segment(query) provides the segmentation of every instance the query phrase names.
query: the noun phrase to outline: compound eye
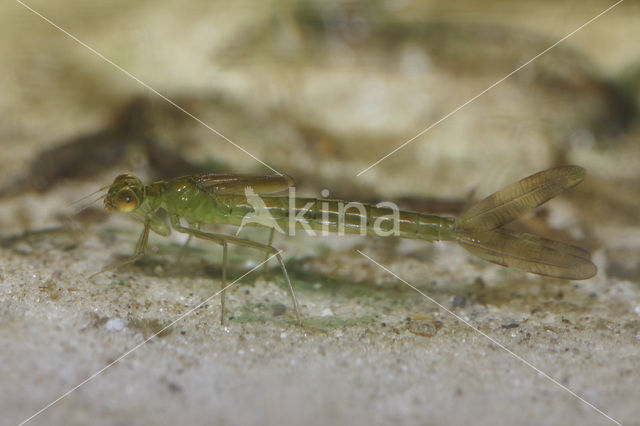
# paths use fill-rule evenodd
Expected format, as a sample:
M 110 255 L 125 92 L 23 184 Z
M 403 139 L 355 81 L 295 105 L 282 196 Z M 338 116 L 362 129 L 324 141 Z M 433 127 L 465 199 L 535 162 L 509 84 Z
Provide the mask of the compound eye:
M 119 191 L 117 195 L 115 200 L 114 205 L 117 210 L 121 212 L 130 212 L 138 207 L 138 200 L 135 194 L 132 190 L 128 189 L 124 189 Z

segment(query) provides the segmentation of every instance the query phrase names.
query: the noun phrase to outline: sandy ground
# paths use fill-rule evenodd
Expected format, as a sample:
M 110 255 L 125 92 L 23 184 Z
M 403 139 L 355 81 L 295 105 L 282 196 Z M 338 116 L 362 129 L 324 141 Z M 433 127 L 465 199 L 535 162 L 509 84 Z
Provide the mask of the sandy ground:
M 115 175 L 130 171 L 149 181 L 191 169 L 265 174 L 270 171 L 15 2 L 2 5 L 0 49 L 5 60 L 0 82 L 0 424 L 178 424 L 610 424 L 639 424 L 640 260 L 639 125 L 634 107 L 640 94 L 640 62 L 635 45 L 640 8 L 628 0 L 401 151 L 360 176 L 356 174 L 614 3 L 601 1 L 530 4 L 526 2 L 461 2 L 445 7 L 439 2 L 382 2 L 375 6 L 285 2 L 239 3 L 196 2 L 186 8 L 170 3 L 68 2 L 28 4 L 274 168 L 296 177 L 299 194 L 317 197 L 324 188 L 337 197 L 395 201 L 404 206 L 455 216 L 463 206 L 531 173 L 562 163 L 581 164 L 589 173 L 584 183 L 523 221 L 529 231 L 588 247 L 600 272 L 592 279 L 574 282 L 541 277 L 488 264 L 453 244 L 352 237 L 277 237 L 299 301 L 304 325 L 296 325 L 286 284 L 274 261 L 266 272 L 252 271 L 263 255 L 241 248 L 230 249 L 230 280 L 239 279 L 228 296 L 230 323 L 220 326 L 220 248 L 196 241 L 181 257 L 182 237 L 151 236 L 152 257 L 91 278 L 92 274 L 132 253 L 141 225 L 129 218 L 103 213 L 99 202 L 77 214 L 76 200 L 111 182 Z M 246 236 L 262 242 L 268 237 L 263 231 L 246 231 Z M 402 282 L 359 253 L 357 249 L 391 270 Z

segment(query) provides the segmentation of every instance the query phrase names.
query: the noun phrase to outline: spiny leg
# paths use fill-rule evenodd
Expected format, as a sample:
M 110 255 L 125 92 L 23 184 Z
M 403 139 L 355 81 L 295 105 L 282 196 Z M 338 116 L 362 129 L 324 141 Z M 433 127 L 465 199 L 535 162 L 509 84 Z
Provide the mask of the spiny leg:
M 144 223 L 144 227 L 143 231 L 140 236 L 136 245 L 135 256 L 141 256 L 145 254 L 148 243 L 148 239 L 149 235 L 151 220 L 150 218 L 146 218 Z
M 221 283 L 221 325 L 225 326 L 227 321 L 226 314 L 226 286 L 227 288 L 226 280 L 227 258 L 228 246 L 227 242 L 222 242 L 223 252 L 222 276 Z M 193 236 L 190 233 L 189 237 Z
M 117 262 L 104 268 L 88 277 L 89 280 L 105 272 L 119 268 L 125 265 L 136 261 L 146 255 L 146 251 L 147 247 L 151 220 L 149 219 L 145 219 L 144 224 L 144 228 L 137 242 L 135 251 L 133 256 L 127 258 L 119 262 Z
M 228 245 L 225 241 L 221 243 L 223 250 L 222 272 L 221 283 L 221 315 L 220 319 L 221 325 L 225 326 L 227 322 L 226 313 L 226 275 L 228 252 Z M 182 247 L 179 255 L 177 260 L 181 260 L 184 255 L 189 244 L 193 240 L 194 234 L 188 233 L 188 237 L 186 241 Z M 200 230 L 200 223 L 189 223 L 190 229 L 198 231 Z
M 171 223 L 173 228 L 178 232 L 189 234 L 194 236 L 194 237 L 212 241 L 222 245 L 228 243 L 253 248 L 267 252 L 275 256 L 282 270 L 291 294 L 292 302 L 298 324 L 301 325 L 301 321 L 296 297 L 287 271 L 279 251 L 274 247 L 260 243 L 224 234 L 211 233 L 185 227 L 180 224 L 178 217 L 171 217 Z M 223 271 L 226 270 L 226 265 L 223 265 Z

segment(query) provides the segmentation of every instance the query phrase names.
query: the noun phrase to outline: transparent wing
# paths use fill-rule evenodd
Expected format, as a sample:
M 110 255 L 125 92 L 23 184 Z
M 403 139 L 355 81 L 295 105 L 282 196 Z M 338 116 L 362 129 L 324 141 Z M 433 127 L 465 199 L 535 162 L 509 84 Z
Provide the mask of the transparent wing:
M 458 228 L 468 230 L 491 230 L 508 223 L 537 207 L 566 190 L 578 184 L 584 178 L 585 170 L 578 166 L 564 166 L 546 170 L 527 177 L 493 194 L 474 205 L 458 219 Z
M 534 235 L 506 229 L 497 229 L 492 231 L 476 230 L 459 232 L 457 236 L 458 243 L 471 253 L 483 259 L 493 263 L 522 270 L 536 274 L 565 279 L 579 280 L 590 278 L 596 274 L 597 268 L 591 261 L 589 252 L 578 247 L 547 239 Z
M 282 191 L 293 185 L 294 181 L 291 177 L 284 175 L 249 175 L 227 174 L 205 174 L 192 177 L 194 183 L 206 192 L 218 194 L 243 194 L 246 187 L 251 187 L 256 194 L 268 194 Z

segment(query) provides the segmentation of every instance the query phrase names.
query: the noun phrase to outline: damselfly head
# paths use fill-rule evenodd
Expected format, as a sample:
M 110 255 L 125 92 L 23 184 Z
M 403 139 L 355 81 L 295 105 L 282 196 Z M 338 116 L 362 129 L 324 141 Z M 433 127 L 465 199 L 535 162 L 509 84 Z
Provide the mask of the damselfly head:
M 115 178 L 114 182 L 110 187 L 104 201 L 104 207 L 107 212 L 122 212 L 126 213 L 135 210 L 142 203 L 143 197 L 143 185 L 139 179 L 131 175 L 124 174 Z

